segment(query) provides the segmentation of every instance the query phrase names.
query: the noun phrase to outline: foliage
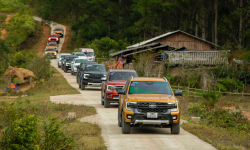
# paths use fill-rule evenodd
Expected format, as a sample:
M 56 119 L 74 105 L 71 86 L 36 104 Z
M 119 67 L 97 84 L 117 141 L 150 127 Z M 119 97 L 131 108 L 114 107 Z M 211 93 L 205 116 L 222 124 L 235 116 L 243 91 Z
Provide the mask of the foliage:
M 206 106 L 207 110 L 210 110 L 214 108 L 216 103 L 217 103 L 220 97 L 220 94 L 217 94 L 214 89 L 213 91 L 211 87 L 208 87 L 208 90 L 203 93 L 202 96 L 205 100 L 204 103 Z
M 61 122 L 54 119 L 52 119 L 49 124 L 46 124 L 44 121 L 44 132 L 45 130 L 44 139 L 45 139 L 41 147 L 45 150 L 55 149 L 62 150 L 66 149 L 69 150 L 74 149 L 76 143 L 73 137 L 69 135 L 64 133 L 63 131 L 59 130 L 60 126 L 61 126 Z
M 245 52 L 245 53 L 237 58 L 242 59 L 247 61 L 250 61 L 250 52 Z M 250 47 L 250 46 L 249 45 L 249 47 Z
M 8 126 L 4 132 L 3 131 L 1 146 L 4 149 L 26 149 L 39 150 L 39 148 L 38 144 L 41 137 L 41 136 L 39 133 L 39 124 L 38 126 L 39 119 L 37 116 L 33 115 L 29 115 L 23 119 L 19 119 L 12 122 L 10 126 Z
M 0 12 L 8 13 L 12 13 L 17 11 L 21 8 L 26 7 L 28 7 L 25 2 L 25 0 L 0 0 Z
M 100 39 L 96 39 L 93 41 L 92 42 L 90 46 L 92 48 L 95 50 L 95 55 L 96 53 L 97 57 L 101 57 L 108 58 L 110 53 L 116 52 L 122 49 L 125 49 L 126 43 L 126 41 L 120 41 L 116 42 L 116 41 L 108 37 L 104 37 L 99 40 Z
M 11 18 L 9 22 L 6 26 L 6 30 L 9 32 L 7 37 L 6 40 L 9 45 L 14 48 L 18 48 L 19 45 L 27 39 L 29 35 L 33 34 L 35 31 L 35 22 L 33 18 L 33 14 L 32 14 L 31 10 L 23 8 Z
M 142 53 L 136 56 L 134 55 L 135 60 L 132 61 L 133 65 L 133 66 L 139 77 L 150 76 L 154 75 L 155 77 L 153 70 L 154 66 L 153 65 L 154 59 L 153 55 L 151 55 L 148 53 Z
M 28 65 L 28 67 L 27 68 L 32 71 L 33 71 L 33 72 L 35 76 L 35 80 L 36 78 L 39 82 L 41 79 L 45 79 L 51 77 L 51 76 L 54 72 L 51 67 L 50 64 L 50 58 L 45 56 L 41 56 L 43 57 L 36 57 L 32 59 Z
M 221 91 L 224 91 L 225 93 L 225 89 L 227 91 L 238 90 L 236 91 L 241 92 L 242 90 L 242 82 L 241 82 L 237 79 L 229 78 L 231 77 L 227 77 L 225 78 L 220 78 L 219 80 L 219 84 L 216 85 L 217 91 L 221 86 Z
M 15 55 L 11 58 L 10 65 L 13 66 L 17 66 L 19 68 L 27 68 L 27 65 L 31 63 L 32 59 L 36 58 L 37 56 L 34 50 L 22 50 L 24 51 L 19 51 L 15 53 Z

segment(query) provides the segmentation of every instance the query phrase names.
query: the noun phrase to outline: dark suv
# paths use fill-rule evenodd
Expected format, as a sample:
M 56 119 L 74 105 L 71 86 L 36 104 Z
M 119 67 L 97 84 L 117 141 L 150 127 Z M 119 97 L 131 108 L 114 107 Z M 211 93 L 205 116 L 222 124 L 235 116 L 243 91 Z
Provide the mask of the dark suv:
M 68 57 L 67 55 L 63 61 L 62 65 L 64 72 L 67 72 L 70 68 L 71 70 L 71 62 L 72 62 L 74 58 L 78 58 L 78 56 L 69 55 Z
M 84 70 L 83 69 L 85 64 L 98 64 L 95 62 L 82 62 L 82 64 L 81 62 L 79 66 L 77 66 L 76 80 L 76 81 L 79 85 L 79 82 L 82 75 L 83 77 Z M 80 84 L 79 87 L 80 89 Z
M 102 64 L 85 64 L 83 68 L 82 75 L 79 81 L 79 88 L 81 88 L 81 90 L 85 90 L 85 86 L 101 86 L 102 82 L 101 78 L 106 77 L 107 72 L 104 65 Z
M 105 82 L 102 82 L 101 95 L 101 104 L 104 105 L 105 108 L 109 108 L 110 107 L 110 103 L 118 103 L 119 101 L 119 96 L 117 92 L 118 89 L 122 89 L 125 86 L 126 82 L 131 76 L 136 77 L 137 77 L 137 74 L 135 70 L 117 69 L 110 69 L 108 72 L 106 80 L 102 80 Z

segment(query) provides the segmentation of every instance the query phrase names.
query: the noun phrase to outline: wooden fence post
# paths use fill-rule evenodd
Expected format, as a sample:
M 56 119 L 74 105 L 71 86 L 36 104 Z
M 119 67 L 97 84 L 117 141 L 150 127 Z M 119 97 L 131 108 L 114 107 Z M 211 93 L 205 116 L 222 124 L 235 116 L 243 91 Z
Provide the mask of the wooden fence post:
M 30 84 L 30 87 L 32 87 L 32 78 L 31 76 L 29 80 Z
M 190 83 L 188 86 L 188 96 L 189 94 Z
M 195 88 L 195 93 L 194 93 L 196 96 L 196 85 Z
M 243 83 L 242 95 L 243 97 L 244 95 L 244 85 Z
M 220 87 L 219 89 L 219 94 L 220 92 Z
M 179 82 L 178 84 L 178 91 L 179 89 Z

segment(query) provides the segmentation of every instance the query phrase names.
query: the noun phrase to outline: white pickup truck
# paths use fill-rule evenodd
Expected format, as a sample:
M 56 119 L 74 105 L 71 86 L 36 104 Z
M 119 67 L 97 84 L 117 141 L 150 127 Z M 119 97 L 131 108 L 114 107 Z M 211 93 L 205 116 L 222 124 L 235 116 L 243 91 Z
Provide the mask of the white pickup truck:
M 80 53 L 81 52 L 84 52 L 86 55 L 89 62 L 94 62 L 95 61 L 95 57 L 96 57 L 94 54 L 94 50 L 90 48 L 79 48 Z

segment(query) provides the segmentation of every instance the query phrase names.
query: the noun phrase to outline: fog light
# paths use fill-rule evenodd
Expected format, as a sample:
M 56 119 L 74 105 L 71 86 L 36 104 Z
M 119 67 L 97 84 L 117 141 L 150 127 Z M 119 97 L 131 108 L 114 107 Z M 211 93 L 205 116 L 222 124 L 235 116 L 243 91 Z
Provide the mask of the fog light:
M 177 116 L 172 116 L 173 121 L 174 120 L 177 120 Z
M 130 119 L 133 117 L 131 115 L 127 115 L 127 118 Z
M 108 94 L 108 97 L 111 97 L 111 94 Z

